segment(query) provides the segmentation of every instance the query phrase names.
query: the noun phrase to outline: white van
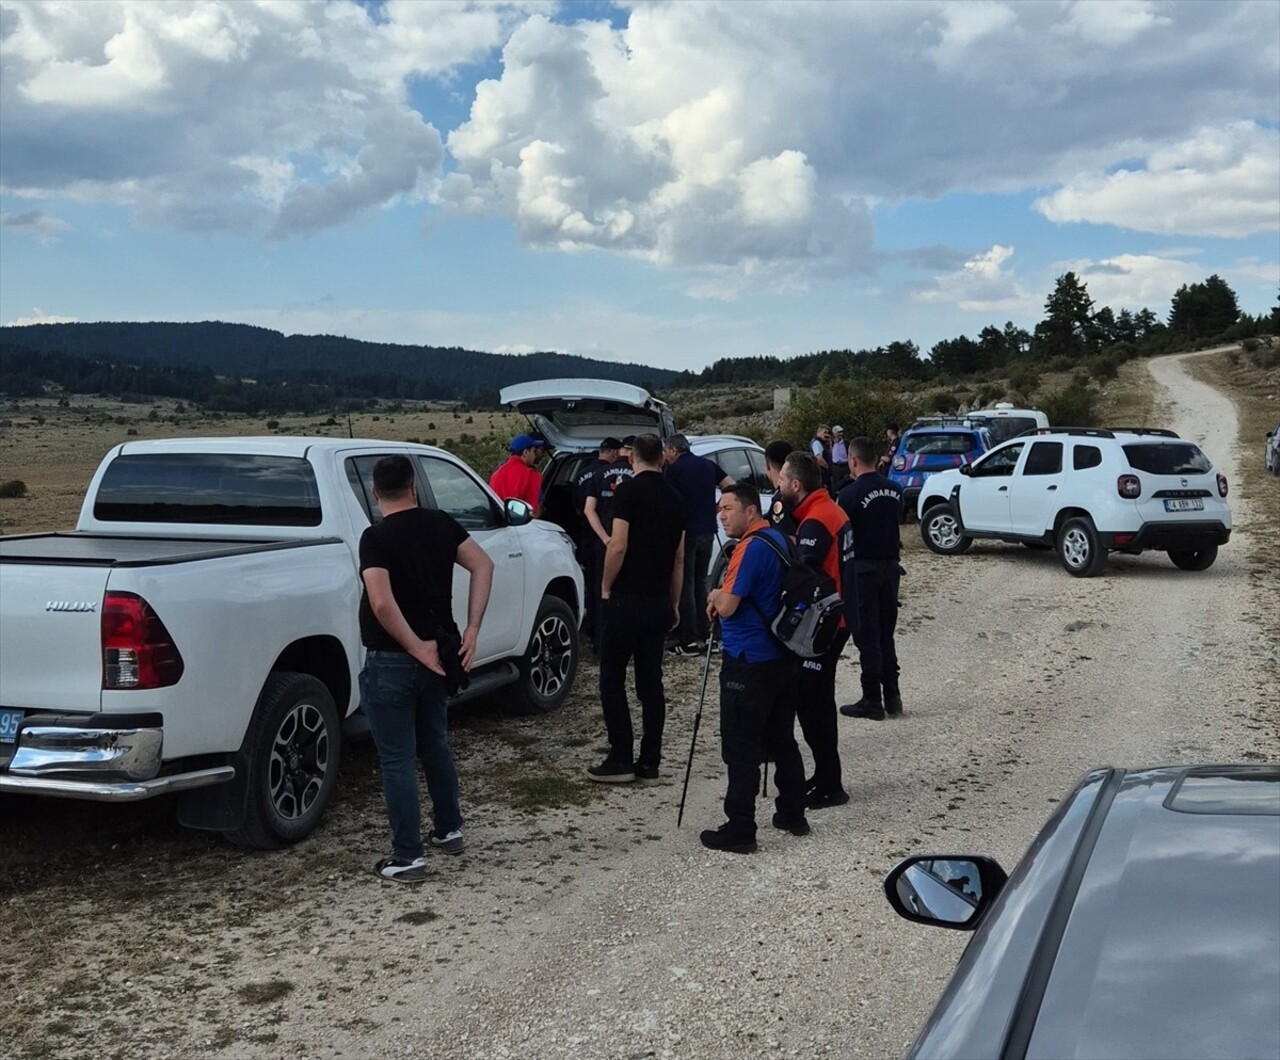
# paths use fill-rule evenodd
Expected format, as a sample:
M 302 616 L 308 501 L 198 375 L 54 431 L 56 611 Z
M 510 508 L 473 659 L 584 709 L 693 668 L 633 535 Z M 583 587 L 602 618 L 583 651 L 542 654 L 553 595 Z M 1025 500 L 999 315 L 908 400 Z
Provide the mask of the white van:
M 1037 409 L 1028 409 L 1016 408 L 1009 402 L 1001 402 L 989 408 L 971 411 L 963 416 L 973 426 L 981 426 L 989 429 L 994 444 L 1000 444 L 1028 430 L 1042 429 L 1050 426 L 1047 414 Z

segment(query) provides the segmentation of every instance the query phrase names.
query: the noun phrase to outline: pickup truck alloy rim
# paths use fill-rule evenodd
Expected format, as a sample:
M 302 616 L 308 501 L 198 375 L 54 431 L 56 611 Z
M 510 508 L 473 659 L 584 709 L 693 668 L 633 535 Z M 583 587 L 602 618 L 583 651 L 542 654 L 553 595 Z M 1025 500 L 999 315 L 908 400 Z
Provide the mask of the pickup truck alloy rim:
M 568 677 L 572 662 L 572 637 L 568 624 L 558 615 L 552 614 L 545 617 L 535 630 L 531 647 L 529 676 L 530 682 L 538 695 L 548 698 L 556 696 L 560 692 Z
M 269 779 L 272 803 L 283 818 L 296 819 L 307 813 L 320 795 L 329 760 L 329 739 L 323 716 L 313 704 L 303 702 L 299 704 L 285 716 L 276 734 L 271 753 Z
M 1090 549 L 1089 541 L 1085 532 L 1077 527 L 1071 527 L 1064 536 L 1062 543 L 1062 551 L 1064 560 L 1074 568 L 1084 567 L 1088 561 Z

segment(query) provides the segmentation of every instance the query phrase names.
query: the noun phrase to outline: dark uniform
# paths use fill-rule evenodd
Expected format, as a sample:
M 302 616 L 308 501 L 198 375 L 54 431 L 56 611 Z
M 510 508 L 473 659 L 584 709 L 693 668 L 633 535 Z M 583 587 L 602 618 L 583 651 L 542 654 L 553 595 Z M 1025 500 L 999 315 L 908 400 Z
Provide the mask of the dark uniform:
M 851 716 L 883 717 L 885 713 L 900 714 L 899 669 L 894 639 L 898 610 L 899 581 L 904 571 L 900 564 L 900 528 L 903 501 L 900 487 L 876 471 L 861 475 L 842 490 L 837 501 L 851 522 L 854 555 L 846 565 L 843 587 L 847 616 L 855 620 L 853 639 L 859 651 L 863 697 L 860 703 L 842 707 L 841 712 Z
M 584 513 L 586 499 L 590 495 L 592 483 L 597 473 L 601 473 L 610 466 L 609 462 L 598 458 L 579 472 L 572 485 L 574 511 L 577 517 L 575 537 L 580 562 L 584 572 L 585 613 L 584 626 L 588 637 L 594 647 L 596 642 L 599 619 L 599 596 L 602 571 L 599 559 L 601 552 L 599 540 L 594 530 L 586 520 Z
M 835 696 L 836 667 L 849 637 L 847 622 L 842 622 L 834 640 L 826 652 L 816 658 L 799 660 L 797 716 L 814 761 L 814 772 L 806 787 L 806 804 L 811 808 L 841 805 L 849 800 L 842 783 L 842 770 L 838 747 L 837 710 Z M 797 556 L 801 561 L 826 572 L 840 589 L 845 568 L 852 558 L 852 532 L 847 514 L 820 488 L 808 494 L 795 508 Z
M 620 457 L 610 463 L 598 461 L 601 466 L 593 474 L 587 489 L 587 496 L 595 498 L 597 515 L 606 533 L 612 534 L 613 502 L 618 486 L 634 476 L 634 470 L 627 459 Z M 592 551 L 591 559 L 593 575 L 592 593 L 596 601 L 596 625 L 592 628 L 597 645 L 600 641 L 602 617 L 599 604 L 605 549 L 605 545 L 589 526 L 590 533 L 589 541 Z

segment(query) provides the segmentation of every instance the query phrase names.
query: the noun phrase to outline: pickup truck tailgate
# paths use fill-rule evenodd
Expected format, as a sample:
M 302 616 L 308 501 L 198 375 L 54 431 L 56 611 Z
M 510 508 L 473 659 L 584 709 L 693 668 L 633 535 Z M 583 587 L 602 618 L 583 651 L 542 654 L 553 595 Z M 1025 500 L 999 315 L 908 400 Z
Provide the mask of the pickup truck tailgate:
M 0 566 L 0 706 L 94 712 L 99 709 L 102 683 L 101 608 L 110 568 L 104 567 L 62 565 L 55 567 L 6 562 Z

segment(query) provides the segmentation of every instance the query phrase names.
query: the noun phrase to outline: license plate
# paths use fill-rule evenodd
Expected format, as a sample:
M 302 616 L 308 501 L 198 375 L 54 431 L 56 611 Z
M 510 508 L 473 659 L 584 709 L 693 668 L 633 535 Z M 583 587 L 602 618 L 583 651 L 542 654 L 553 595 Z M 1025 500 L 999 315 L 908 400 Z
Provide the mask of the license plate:
M 24 715 L 22 710 L 0 710 L 0 743 L 11 743 L 15 741 L 19 727 Z
M 1170 512 L 1181 511 L 1200 511 L 1204 509 L 1204 503 L 1202 498 L 1193 498 L 1191 499 L 1165 499 L 1164 504 L 1165 510 Z

